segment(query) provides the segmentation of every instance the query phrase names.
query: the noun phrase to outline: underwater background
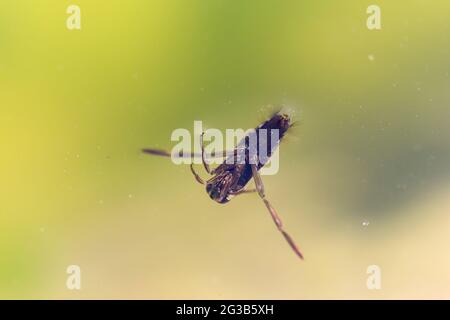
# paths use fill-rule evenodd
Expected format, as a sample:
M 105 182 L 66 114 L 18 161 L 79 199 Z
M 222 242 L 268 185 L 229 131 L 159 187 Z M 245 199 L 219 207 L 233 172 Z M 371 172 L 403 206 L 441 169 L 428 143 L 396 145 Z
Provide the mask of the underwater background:
M 373 1 L 349 0 L 247 0 L 239 1 L 211 0 L 97 0 L 0 0 L 0 298 L 39 299 L 371 299 L 450 298 L 450 24 L 450 2 L 446 0 Z M 176 166 L 167 159 L 141 154 L 141 147 L 171 148 L 170 135 L 175 128 L 193 129 L 193 120 L 202 120 L 205 126 L 218 129 L 256 127 L 267 115 L 263 110 L 266 105 L 287 105 L 294 109 L 299 123 L 280 146 L 280 173 L 263 177 L 266 193 L 306 257 L 301 262 L 282 238 L 257 194 L 238 197 L 225 205 L 216 204 L 193 178 L 187 165 Z M 368 30 L 366 8 L 373 3 L 381 7 L 382 30 Z M 81 8 L 81 30 L 67 30 L 67 6 L 74 4 Z M 81 269 L 81 290 L 68 290 L 66 267 L 77 264 Z M 375 264 L 381 269 L 381 289 L 369 291 L 367 268 Z

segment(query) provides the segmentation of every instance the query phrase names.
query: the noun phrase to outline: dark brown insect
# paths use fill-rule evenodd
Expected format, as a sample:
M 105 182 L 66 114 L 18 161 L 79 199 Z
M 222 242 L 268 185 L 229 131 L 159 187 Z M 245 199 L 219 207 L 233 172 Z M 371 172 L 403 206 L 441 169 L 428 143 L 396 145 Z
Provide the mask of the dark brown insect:
M 241 194 L 257 192 L 259 196 L 263 201 L 278 229 L 282 234 L 296 254 L 303 260 L 303 256 L 290 235 L 285 231 L 281 220 L 276 211 L 265 196 L 264 186 L 260 176 L 259 171 L 268 161 L 278 146 L 281 140 L 285 135 L 289 128 L 293 125 L 290 116 L 284 113 L 277 112 L 268 120 L 259 125 L 254 131 L 257 143 L 253 144 L 250 143 L 250 136 L 248 133 L 235 149 L 229 153 L 225 152 L 220 152 L 221 156 L 229 156 L 226 160 L 216 168 L 212 169 L 206 161 L 202 134 L 200 138 L 201 146 L 201 155 L 191 153 L 190 158 L 201 156 L 205 171 L 213 177 L 205 181 L 201 178 L 194 169 L 192 161 L 190 167 L 196 180 L 200 183 L 206 185 L 206 191 L 212 199 L 219 203 L 226 203 L 233 197 Z M 142 149 L 144 153 L 161 156 L 170 157 L 170 153 L 166 151 L 155 149 Z M 246 189 L 245 187 L 252 177 L 255 183 L 256 189 Z M 265 157 L 261 157 L 261 146 L 265 146 Z M 256 149 L 252 152 L 252 145 L 257 145 Z M 277 136 L 274 136 L 274 132 L 277 132 Z M 265 134 L 260 134 L 264 131 Z

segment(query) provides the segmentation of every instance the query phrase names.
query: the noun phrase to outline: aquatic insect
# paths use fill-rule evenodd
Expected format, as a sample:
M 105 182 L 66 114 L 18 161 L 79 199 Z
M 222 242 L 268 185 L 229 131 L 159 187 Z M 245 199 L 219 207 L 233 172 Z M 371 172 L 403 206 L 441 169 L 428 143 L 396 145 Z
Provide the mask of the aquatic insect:
M 251 150 L 251 134 L 247 134 L 233 151 L 229 152 L 224 151 L 216 153 L 228 158 L 216 168 L 212 169 L 205 159 L 205 151 L 202 134 L 200 138 L 201 150 L 201 155 L 192 153 L 188 156 L 192 158 L 201 156 L 203 165 L 207 173 L 213 176 L 205 182 L 195 170 L 192 161 L 190 165 L 191 171 L 197 181 L 201 184 L 206 185 L 206 191 L 212 199 L 221 204 L 228 202 L 233 197 L 243 194 L 257 192 L 264 203 L 277 227 L 297 256 L 303 259 L 303 256 L 290 235 L 284 229 L 282 222 L 274 208 L 266 197 L 263 183 L 259 171 L 267 162 L 276 149 L 288 130 L 293 124 L 291 118 L 288 114 L 280 112 L 276 112 L 266 121 L 261 124 L 253 131 L 257 141 L 255 152 Z M 163 150 L 155 149 L 141 149 L 145 153 L 160 156 L 171 157 L 171 153 Z M 257 189 L 249 189 L 245 188 L 247 184 L 252 178 Z M 265 152 L 266 158 L 261 157 L 261 145 L 266 148 Z

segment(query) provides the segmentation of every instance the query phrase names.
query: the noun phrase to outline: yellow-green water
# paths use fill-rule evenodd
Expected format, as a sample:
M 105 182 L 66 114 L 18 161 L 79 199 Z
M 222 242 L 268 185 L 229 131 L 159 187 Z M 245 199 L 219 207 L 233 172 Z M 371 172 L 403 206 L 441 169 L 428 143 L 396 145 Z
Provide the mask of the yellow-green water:
M 0 9 L 0 298 L 262 298 L 450 298 L 450 216 L 450 126 L 450 1 L 375 1 L 382 9 L 382 31 L 368 31 L 366 8 L 374 1 L 186 0 L 118 1 L 1 0 Z M 170 134 L 176 128 L 191 128 L 195 119 L 217 129 L 254 127 L 261 120 L 260 109 L 265 105 L 285 103 L 294 107 L 301 123 L 281 146 L 279 174 L 264 178 L 267 193 L 293 237 L 297 240 L 307 260 L 300 262 L 282 239 L 257 195 L 242 196 L 223 206 L 211 201 L 202 187 L 194 182 L 187 166 L 175 166 L 167 160 L 140 155 L 140 147 L 171 147 Z M 82 290 L 66 289 L 66 267 L 79 264 L 82 274 Z M 81 30 L 66 29 L 66 8 L 72 3 L 81 6 Z M 366 268 L 378 264 L 382 272 L 382 290 L 368 290 Z

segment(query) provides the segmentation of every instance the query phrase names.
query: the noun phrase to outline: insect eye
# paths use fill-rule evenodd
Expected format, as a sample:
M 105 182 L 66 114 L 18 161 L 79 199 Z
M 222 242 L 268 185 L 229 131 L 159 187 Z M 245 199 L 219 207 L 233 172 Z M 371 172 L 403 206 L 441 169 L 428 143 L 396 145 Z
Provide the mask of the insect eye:
M 220 197 L 220 193 L 221 193 L 219 188 L 218 188 L 213 185 L 208 185 L 206 189 L 211 199 L 216 200 Z
M 219 190 L 215 189 L 212 189 L 210 192 L 211 199 L 212 198 L 214 199 L 217 198 L 220 194 Z
M 206 190 L 208 194 L 209 194 L 212 199 L 214 199 L 217 195 L 217 190 L 215 189 L 213 184 L 207 184 L 206 186 Z

